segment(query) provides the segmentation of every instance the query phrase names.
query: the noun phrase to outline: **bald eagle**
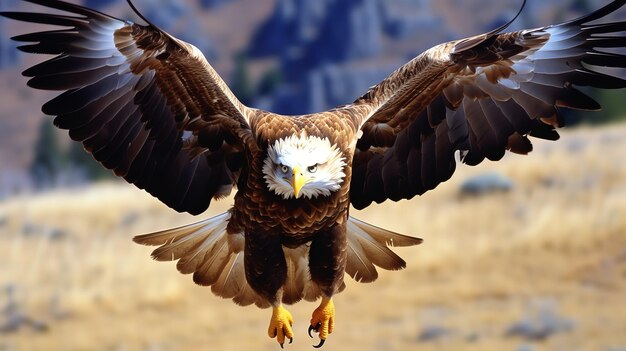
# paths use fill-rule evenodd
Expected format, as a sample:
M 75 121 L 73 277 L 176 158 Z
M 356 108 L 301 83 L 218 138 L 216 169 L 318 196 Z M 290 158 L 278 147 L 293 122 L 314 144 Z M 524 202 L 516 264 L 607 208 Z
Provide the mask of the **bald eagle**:
M 136 243 L 159 246 L 153 253 L 155 260 L 178 261 L 177 269 L 201 285 L 210 286 L 213 293 L 239 304 L 273 308 L 268 332 L 280 345 L 293 340 L 292 317 L 284 304 L 322 299 L 310 320 L 309 333 L 317 331 L 321 346 L 335 327 L 333 297 L 344 289 L 344 273 L 363 283 L 377 279 L 376 267 L 394 271 L 406 265 L 389 247 L 418 245 L 422 240 L 391 232 L 349 217 L 349 205 L 359 209 L 388 200 L 410 199 L 432 189 L 452 176 L 458 161 L 475 166 L 485 159 L 500 160 L 507 151 L 525 155 L 533 149 L 529 137 L 556 140 L 559 136 L 555 129 L 564 125 L 560 109 L 598 110 L 600 105 L 575 87 L 584 86 L 613 89 L 626 87 L 626 81 L 608 68 L 626 68 L 626 21 L 609 22 L 604 18 L 624 5 L 626 0 L 617 0 L 588 15 L 559 25 L 504 33 L 510 22 L 488 33 L 435 46 L 411 60 L 352 103 L 318 114 L 286 116 L 245 106 L 233 94 L 197 48 L 161 30 L 130 5 L 147 24 L 141 25 L 59 0 L 25 0 L 57 11 L 53 13 L 3 12 L 3 16 L 17 20 L 61 27 L 54 30 L 20 35 L 12 39 L 27 43 L 18 48 L 24 52 L 56 56 L 25 71 L 29 87 L 63 92 L 43 106 L 44 114 L 55 116 L 54 125 L 68 131 L 99 163 L 177 211 L 202 214 L 213 199 L 223 198 L 236 188 L 233 207 L 226 213 L 188 226 L 135 237 Z

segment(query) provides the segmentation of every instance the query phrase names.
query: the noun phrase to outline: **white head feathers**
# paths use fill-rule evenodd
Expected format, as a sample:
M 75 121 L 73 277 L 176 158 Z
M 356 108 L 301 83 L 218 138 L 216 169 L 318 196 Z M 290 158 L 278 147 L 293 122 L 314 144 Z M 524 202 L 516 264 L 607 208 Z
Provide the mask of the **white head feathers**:
M 295 169 L 304 180 L 298 195 L 307 198 L 315 198 L 321 195 L 328 196 L 339 189 L 345 176 L 343 169 L 346 163 L 341 151 L 336 146 L 331 144 L 328 138 L 321 138 L 313 136 L 307 136 L 303 133 L 299 136 L 294 135 L 277 141 L 268 147 L 268 154 L 263 167 L 264 178 L 269 189 L 285 199 L 296 197 L 294 176 L 296 178 Z

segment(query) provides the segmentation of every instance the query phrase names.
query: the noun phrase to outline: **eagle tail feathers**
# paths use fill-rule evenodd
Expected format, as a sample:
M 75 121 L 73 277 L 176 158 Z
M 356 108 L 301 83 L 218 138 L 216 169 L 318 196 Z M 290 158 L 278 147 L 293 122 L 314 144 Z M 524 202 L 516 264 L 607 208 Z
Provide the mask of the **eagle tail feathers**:
M 287 277 L 286 282 L 283 288 L 283 295 L 282 302 L 286 304 L 293 304 L 298 302 L 303 299 L 307 301 L 314 301 L 321 296 L 321 291 L 317 285 L 311 281 L 311 279 L 308 262 L 309 252 L 309 245 L 303 245 L 296 248 L 291 248 L 283 247 L 283 251 L 285 256 L 287 267 Z

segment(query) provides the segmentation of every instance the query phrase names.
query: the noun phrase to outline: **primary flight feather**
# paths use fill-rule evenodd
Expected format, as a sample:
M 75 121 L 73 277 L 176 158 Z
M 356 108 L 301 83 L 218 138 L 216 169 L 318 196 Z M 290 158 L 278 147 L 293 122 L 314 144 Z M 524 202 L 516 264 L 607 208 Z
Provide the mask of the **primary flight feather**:
M 245 106 L 238 100 L 196 47 L 173 37 L 149 22 L 129 3 L 147 25 L 141 25 L 59 0 L 25 0 L 66 14 L 4 12 L 0 15 L 17 20 L 56 26 L 60 29 L 22 35 L 12 38 L 25 43 L 19 50 L 56 56 L 25 71 L 30 87 L 63 92 L 43 106 L 43 112 L 49 115 L 104 166 L 178 211 L 199 214 L 207 209 L 212 199 L 224 198 L 235 188 L 234 205 L 228 213 L 188 226 L 136 237 L 137 243 L 159 246 L 152 254 L 156 260 L 178 260 L 177 268 L 220 296 L 234 300 L 237 304 L 273 308 L 268 334 L 282 345 L 293 338 L 292 317 L 283 304 L 321 299 L 321 304 L 313 313 L 308 332 L 317 331 L 322 345 L 335 326 L 333 296 L 344 289 L 344 272 L 358 281 L 371 282 L 377 278 L 377 267 L 394 271 L 406 265 L 389 247 L 418 245 L 422 240 L 378 228 L 348 216 L 349 205 L 361 209 L 375 202 L 406 200 L 432 189 L 452 176 L 458 160 L 471 165 L 502 158 L 507 150 L 525 155 L 533 149 L 529 137 L 557 140 L 556 128 L 564 124 L 559 109 L 599 110 L 599 104 L 576 88 L 584 86 L 612 89 L 626 88 L 626 81 L 602 67 L 626 68 L 626 21 L 608 22 L 603 19 L 626 4 L 626 0 L 617 0 L 589 15 L 562 24 L 502 34 L 510 22 L 489 33 L 435 46 L 408 62 L 353 103 L 325 112 L 300 116 L 285 116 Z

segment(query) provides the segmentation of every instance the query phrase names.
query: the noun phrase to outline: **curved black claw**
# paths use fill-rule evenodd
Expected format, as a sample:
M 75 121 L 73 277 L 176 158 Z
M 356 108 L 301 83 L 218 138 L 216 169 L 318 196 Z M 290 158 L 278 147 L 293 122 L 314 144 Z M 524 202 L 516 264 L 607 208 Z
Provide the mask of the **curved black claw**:
M 293 342 L 293 338 L 289 338 L 289 344 L 292 344 Z M 284 343 L 280 343 L 279 346 L 280 344 L 281 349 L 284 349 Z
M 313 331 L 318 332 L 319 328 L 321 327 L 321 323 L 318 323 L 315 327 L 311 326 L 309 326 L 308 330 L 308 334 L 312 339 L 313 337 L 311 333 Z
M 318 345 L 315 345 L 312 347 L 317 348 L 321 348 L 324 344 L 325 343 L 325 339 L 322 339 Z

